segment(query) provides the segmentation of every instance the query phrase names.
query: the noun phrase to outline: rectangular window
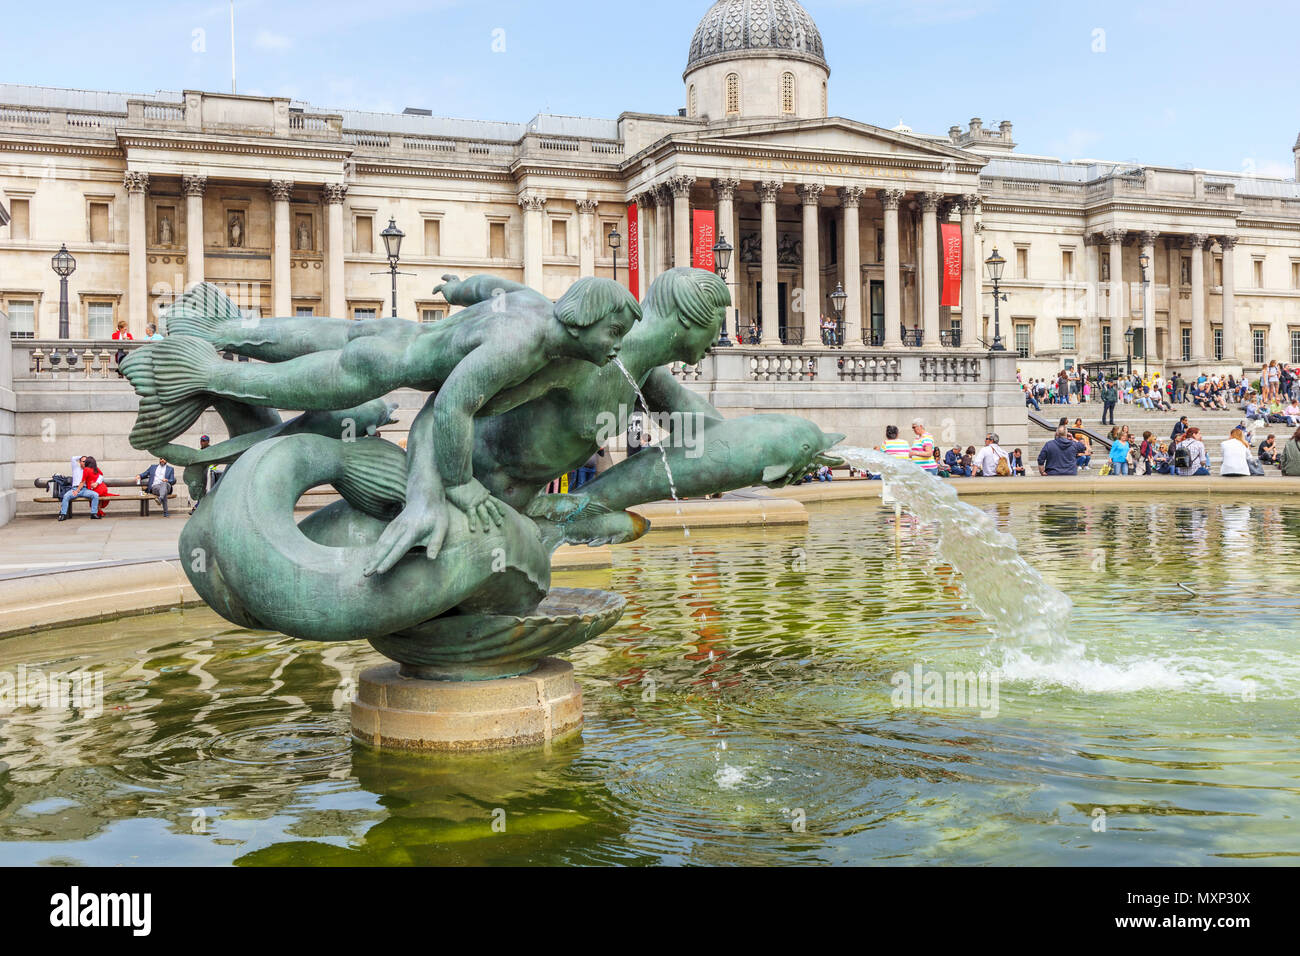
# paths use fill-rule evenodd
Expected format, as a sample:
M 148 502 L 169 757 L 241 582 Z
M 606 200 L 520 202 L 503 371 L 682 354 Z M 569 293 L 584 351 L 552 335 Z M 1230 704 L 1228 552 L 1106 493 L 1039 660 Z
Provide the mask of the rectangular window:
M 1063 325 L 1061 328 L 1061 348 L 1065 351 L 1074 351 L 1076 348 L 1076 334 L 1077 326 L 1073 325 Z
M 1062 255 L 1062 279 L 1071 281 L 1074 277 L 1074 254 L 1072 250 L 1063 250 Z
M 377 309 L 373 307 L 355 307 L 353 310 L 353 319 L 357 321 L 370 320 L 377 318 Z
M 314 307 L 310 306 L 298 306 L 295 310 L 296 317 L 314 317 Z
M 1292 329 L 1290 332 L 1290 342 L 1291 362 L 1294 364 L 1300 364 L 1300 330 Z
M 1264 288 L 1263 277 L 1263 260 L 1258 258 L 1253 260 L 1253 275 L 1255 288 Z
M 30 238 L 30 202 L 26 199 L 12 199 L 10 207 L 10 237 L 14 240 L 25 240 Z
M 430 323 L 438 321 L 444 318 L 446 313 L 444 309 L 438 308 L 426 308 L 421 310 L 421 322 L 426 323 Z
M 86 304 L 87 326 L 87 336 L 92 339 L 111 339 L 115 327 L 114 305 L 110 302 L 91 302 Z
M 354 247 L 355 252 L 361 254 L 368 254 L 373 252 L 373 218 L 369 216 L 356 216 L 356 231 Z
M 1295 261 L 1293 260 L 1291 264 L 1291 273 L 1292 289 L 1300 289 L 1300 261 Z
M 552 233 L 551 256 L 567 256 L 567 220 L 552 220 Z
M 109 229 L 109 203 L 91 202 L 89 206 L 89 242 L 110 242 Z
M 1028 324 L 1016 324 L 1014 328 L 1015 346 L 1016 350 L 1021 358 L 1028 358 L 1030 354 L 1030 340 L 1031 326 Z
M 1190 327 L 1182 327 L 1180 331 L 1181 341 L 1181 353 L 1183 362 L 1191 360 L 1192 346 L 1192 331 Z
M 507 257 L 506 244 L 506 224 L 502 222 L 490 222 L 489 237 L 490 242 L 489 251 L 489 257 L 495 259 L 503 259 Z
M 1252 329 L 1253 359 L 1254 364 L 1261 365 L 1266 361 L 1267 348 L 1266 343 L 1267 330 L 1261 329 Z
M 25 338 L 29 339 L 35 337 L 35 302 L 31 300 L 10 300 L 8 304 L 8 314 L 10 322 L 10 332 L 11 338 Z
M 1101 343 L 1102 353 L 1101 358 L 1104 360 L 1110 358 L 1111 352 L 1111 328 L 1108 326 L 1103 326 L 1101 330 Z
M 1019 247 L 1016 251 L 1016 278 L 1028 278 L 1028 249 Z
M 1223 262 L 1222 257 L 1215 257 L 1213 261 L 1213 285 L 1220 288 L 1223 284 Z
M 440 220 L 432 219 L 425 219 L 424 224 L 424 256 L 429 257 L 436 257 L 441 255 L 441 249 Z
M 1214 345 L 1213 343 L 1215 361 L 1221 361 L 1223 357 L 1223 332 L 1222 327 L 1215 327 L 1213 333 Z

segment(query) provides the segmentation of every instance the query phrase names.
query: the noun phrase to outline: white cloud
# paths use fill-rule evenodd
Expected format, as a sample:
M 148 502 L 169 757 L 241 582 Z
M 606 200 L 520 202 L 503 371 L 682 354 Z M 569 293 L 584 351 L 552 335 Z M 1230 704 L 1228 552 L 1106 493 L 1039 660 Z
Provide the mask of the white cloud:
M 267 29 L 261 29 L 255 34 L 254 44 L 257 48 L 270 51 L 285 51 L 293 45 L 292 39 L 281 34 L 277 34 Z

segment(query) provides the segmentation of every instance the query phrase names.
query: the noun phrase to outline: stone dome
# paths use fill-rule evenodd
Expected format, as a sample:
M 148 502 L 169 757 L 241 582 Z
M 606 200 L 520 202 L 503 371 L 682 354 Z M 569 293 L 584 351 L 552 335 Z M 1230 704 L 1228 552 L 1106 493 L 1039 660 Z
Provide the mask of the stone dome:
M 822 37 L 814 21 L 797 0 L 717 0 L 700 21 L 691 44 L 686 72 L 713 61 L 764 54 L 809 61 L 830 71 L 824 56 Z

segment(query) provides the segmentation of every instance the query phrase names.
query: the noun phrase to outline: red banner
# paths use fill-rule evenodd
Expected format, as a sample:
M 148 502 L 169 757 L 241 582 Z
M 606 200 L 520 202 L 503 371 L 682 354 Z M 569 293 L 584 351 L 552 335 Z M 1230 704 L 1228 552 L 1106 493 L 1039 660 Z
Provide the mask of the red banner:
M 628 203 L 627 210 L 628 254 L 629 289 L 635 298 L 640 298 L 639 276 L 640 272 L 639 253 L 639 240 L 638 207 L 636 202 Z
M 696 210 L 693 215 L 694 219 L 692 254 L 692 267 L 714 272 L 715 268 L 713 247 L 716 242 L 715 211 L 710 210 Z
M 962 248 L 961 227 L 956 224 L 941 224 L 941 239 L 944 261 L 942 276 L 942 292 L 940 306 L 955 307 L 960 305 L 962 262 Z

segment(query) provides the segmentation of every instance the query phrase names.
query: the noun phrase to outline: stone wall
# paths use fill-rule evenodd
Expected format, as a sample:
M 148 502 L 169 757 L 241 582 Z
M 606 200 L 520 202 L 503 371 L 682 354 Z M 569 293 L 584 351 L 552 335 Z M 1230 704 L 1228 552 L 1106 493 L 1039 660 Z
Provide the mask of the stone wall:
M 4 312 L 0 310 L 0 525 L 4 525 L 14 516 L 16 508 L 15 476 L 16 444 L 15 438 L 16 400 L 13 384 L 13 361 L 8 319 Z

